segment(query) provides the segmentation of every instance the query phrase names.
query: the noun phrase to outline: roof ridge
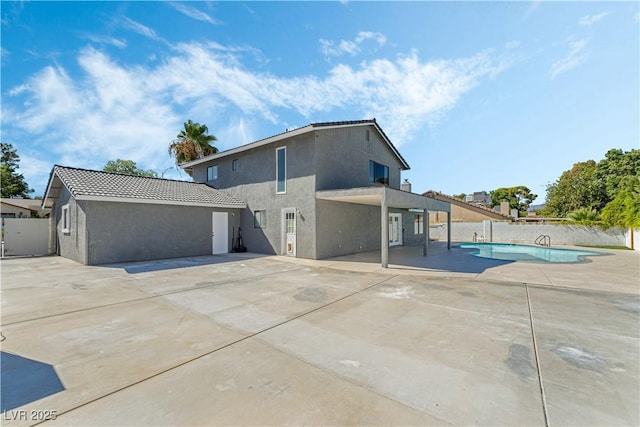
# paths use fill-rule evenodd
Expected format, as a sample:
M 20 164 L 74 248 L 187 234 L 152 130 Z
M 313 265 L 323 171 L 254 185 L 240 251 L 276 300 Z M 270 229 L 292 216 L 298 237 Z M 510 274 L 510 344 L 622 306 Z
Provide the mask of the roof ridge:
M 428 191 L 423 194 L 433 193 L 432 194 L 440 195 L 446 198 L 477 208 L 496 214 L 500 215 L 506 218 L 511 218 L 511 216 L 503 213 L 494 209 L 481 205 L 473 203 L 468 202 L 464 200 L 448 195 L 444 193 L 433 190 Z

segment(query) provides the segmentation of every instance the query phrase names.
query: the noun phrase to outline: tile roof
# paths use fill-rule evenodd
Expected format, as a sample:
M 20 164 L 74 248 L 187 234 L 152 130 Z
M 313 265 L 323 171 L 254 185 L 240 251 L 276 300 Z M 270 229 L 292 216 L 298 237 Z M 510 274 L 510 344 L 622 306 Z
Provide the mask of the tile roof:
M 157 178 L 151 178 L 60 166 L 56 164 L 52 170 L 44 202 L 45 207 L 54 201 L 49 198 L 56 198 L 54 181 L 56 177 L 77 200 L 103 200 L 129 202 L 220 207 L 246 207 L 245 203 L 220 190 L 198 183 Z

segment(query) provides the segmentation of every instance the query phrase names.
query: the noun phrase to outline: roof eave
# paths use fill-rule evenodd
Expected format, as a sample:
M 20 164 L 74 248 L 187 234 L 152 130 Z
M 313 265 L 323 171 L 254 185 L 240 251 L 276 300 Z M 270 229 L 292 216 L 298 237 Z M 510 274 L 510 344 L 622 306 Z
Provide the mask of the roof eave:
M 150 204 L 166 205 L 187 206 L 232 209 L 241 209 L 246 208 L 246 202 L 230 203 L 220 203 L 198 202 L 181 201 L 157 199 L 128 198 L 122 197 L 100 196 L 90 195 L 78 195 L 74 198 L 78 200 L 104 202 Z

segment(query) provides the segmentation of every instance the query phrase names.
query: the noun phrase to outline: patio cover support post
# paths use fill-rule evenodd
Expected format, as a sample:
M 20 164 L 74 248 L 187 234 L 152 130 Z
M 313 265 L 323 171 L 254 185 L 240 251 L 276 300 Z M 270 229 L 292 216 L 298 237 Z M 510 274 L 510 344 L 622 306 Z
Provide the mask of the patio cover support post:
M 381 268 L 388 268 L 389 244 L 389 220 L 388 207 L 386 201 L 386 192 L 382 194 L 381 207 Z
M 427 209 L 423 209 L 423 231 L 424 237 L 423 256 L 427 256 L 428 255 L 429 237 L 429 215 Z
M 450 250 L 451 248 L 451 212 L 447 212 L 447 249 Z

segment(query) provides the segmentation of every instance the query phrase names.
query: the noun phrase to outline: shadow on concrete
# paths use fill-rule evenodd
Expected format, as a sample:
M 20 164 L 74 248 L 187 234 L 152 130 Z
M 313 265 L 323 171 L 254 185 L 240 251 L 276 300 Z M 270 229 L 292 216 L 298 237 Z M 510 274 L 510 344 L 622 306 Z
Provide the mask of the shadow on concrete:
M 447 249 L 446 242 L 430 242 L 428 255 L 423 257 L 423 249 L 421 245 L 392 247 L 389 251 L 389 269 L 406 269 L 479 274 L 490 268 L 512 263 L 515 261 L 488 259 L 471 255 L 478 250 L 473 248 L 464 249 L 452 243 L 451 250 Z M 380 251 L 372 251 L 334 258 L 331 261 L 371 263 L 380 265 L 381 260 Z
M 420 254 L 413 256 L 402 256 L 390 255 L 390 262 L 395 266 L 404 266 L 438 271 L 462 273 L 470 273 L 479 274 L 488 269 L 516 262 L 511 260 L 501 260 L 477 257 L 473 255 L 478 250 L 473 248 L 465 249 L 452 245 L 450 250 L 446 250 L 446 243 L 442 249 L 432 243 L 430 247 L 430 251 L 427 257 L 422 256 L 422 247 L 413 247 L 407 248 L 414 252 L 418 251 Z
M 29 403 L 59 392 L 66 390 L 52 365 L 3 351 L 1 351 L 0 356 L 1 378 L 1 389 L 0 412 L 4 413 Z
M 154 260 L 134 262 L 101 265 L 101 267 L 124 269 L 129 274 L 135 274 L 158 271 L 162 271 L 185 268 L 233 262 L 269 256 L 265 254 L 245 253 L 227 253 L 229 254 L 210 255 L 169 259 Z

